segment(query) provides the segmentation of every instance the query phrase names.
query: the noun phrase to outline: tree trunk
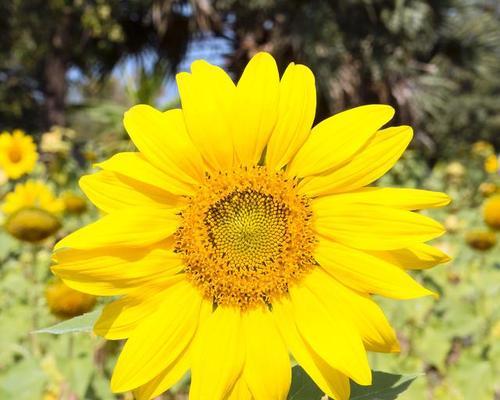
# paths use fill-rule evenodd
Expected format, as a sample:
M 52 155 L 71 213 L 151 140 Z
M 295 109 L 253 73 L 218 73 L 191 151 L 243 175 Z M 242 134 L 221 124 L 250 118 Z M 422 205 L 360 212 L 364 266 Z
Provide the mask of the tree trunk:
M 54 125 L 65 126 L 65 105 L 67 86 L 66 76 L 67 70 L 67 65 L 61 56 L 57 54 L 52 54 L 47 57 L 45 62 L 43 74 L 44 74 L 44 84 L 45 106 L 46 119 L 47 127 L 49 128 Z

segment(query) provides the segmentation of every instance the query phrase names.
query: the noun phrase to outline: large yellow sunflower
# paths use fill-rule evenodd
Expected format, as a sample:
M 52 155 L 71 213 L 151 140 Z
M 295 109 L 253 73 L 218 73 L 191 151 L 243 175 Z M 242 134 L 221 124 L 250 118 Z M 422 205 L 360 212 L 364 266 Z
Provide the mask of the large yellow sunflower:
M 14 130 L 11 134 L 7 132 L 2 132 L 0 135 L 0 168 L 10 179 L 18 179 L 23 175 L 32 171 L 38 158 L 38 154 L 36 150 L 36 146 L 31 137 L 26 135 L 22 130 Z
M 271 400 L 286 399 L 291 377 L 290 353 L 325 393 L 337 400 L 349 398 L 349 378 L 365 386 L 372 382 L 366 351 L 398 352 L 396 335 L 371 295 L 376 294 L 403 300 L 433 294 L 410 277 L 406 270 L 428 268 L 449 258 L 425 242 L 443 234 L 443 227 L 428 217 L 412 211 L 448 204 L 447 195 L 422 190 L 367 187 L 392 167 L 413 137 L 409 126 L 380 129 L 393 117 L 394 109 L 384 105 L 369 105 L 342 112 L 313 127 L 316 99 L 314 76 L 307 67 L 291 63 L 280 80 L 274 58 L 261 52 L 250 61 L 236 86 L 223 70 L 204 61 L 194 61 L 190 72 L 176 75 L 183 108 L 161 112 L 143 104 L 133 107 L 125 115 L 124 124 L 139 152 L 120 153 L 98 165 L 102 171 L 81 178 L 81 187 L 93 203 L 108 215 L 66 237 L 56 245 L 54 272 L 73 288 L 99 296 L 123 296 L 105 307 L 94 331 L 110 340 L 127 339 L 110 382 L 113 392 L 133 391 L 138 399 L 150 399 L 167 390 L 190 369 L 191 373 L 190 400 Z

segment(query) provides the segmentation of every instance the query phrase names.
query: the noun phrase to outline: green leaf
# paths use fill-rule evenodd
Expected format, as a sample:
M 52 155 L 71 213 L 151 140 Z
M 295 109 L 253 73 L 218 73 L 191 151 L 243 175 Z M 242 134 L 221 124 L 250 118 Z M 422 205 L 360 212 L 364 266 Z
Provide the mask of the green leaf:
M 41 333 L 62 334 L 74 332 L 91 332 L 94 324 L 100 315 L 101 311 L 100 309 L 93 311 L 73 318 L 59 323 L 50 327 L 39 329 L 33 333 Z
M 296 366 L 292 368 L 292 381 L 288 397 L 288 400 L 319 400 L 324 395 L 322 391 L 318 388 L 307 374 L 300 366 L 296 365 Z
M 372 375 L 373 377 L 371 386 L 361 386 L 351 382 L 351 395 L 350 400 L 392 400 L 397 398 L 402 392 L 406 391 L 413 381 L 423 374 L 412 374 L 406 375 L 392 374 L 379 371 L 372 371 Z
M 372 371 L 373 377 L 373 382 L 371 386 L 359 386 L 351 381 L 351 395 L 350 400 L 393 400 L 397 398 L 399 394 L 405 391 L 410 385 L 420 374 L 403 375 L 393 374 L 377 371 Z M 320 400 L 324 395 L 320 389 L 314 383 L 300 366 L 295 366 L 292 370 L 292 382 L 288 398 L 288 400 Z

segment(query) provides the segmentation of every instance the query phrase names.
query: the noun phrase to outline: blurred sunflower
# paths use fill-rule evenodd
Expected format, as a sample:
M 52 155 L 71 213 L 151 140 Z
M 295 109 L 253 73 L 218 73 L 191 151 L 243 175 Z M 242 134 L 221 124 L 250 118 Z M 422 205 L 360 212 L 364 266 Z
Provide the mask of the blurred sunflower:
M 457 161 L 452 161 L 454 162 L 449 163 L 446 168 L 446 173 L 450 181 L 456 183 L 460 183 L 463 179 L 464 176 L 466 172 L 466 170 L 462 163 L 461 163 Z
M 478 156 L 482 157 L 486 157 L 494 152 L 494 147 L 490 142 L 482 140 L 480 140 L 473 143 L 472 148 L 472 154 Z
M 492 182 L 483 182 L 479 185 L 478 189 L 482 196 L 487 197 L 488 197 L 494 194 L 498 191 L 498 188 L 496 184 Z
M 81 196 L 69 191 L 63 193 L 61 197 L 64 202 L 64 207 L 65 211 L 71 214 L 75 214 L 77 215 L 81 214 L 86 211 L 87 207 L 87 203 L 85 199 Z
M 466 241 L 468 245 L 472 248 L 480 251 L 484 251 L 488 250 L 493 247 L 496 243 L 496 237 L 495 233 L 487 230 L 475 230 L 467 232 L 466 237 Z
M 70 143 L 64 140 L 68 135 L 71 140 L 75 136 L 72 130 L 58 126 L 53 126 L 50 131 L 43 133 L 40 144 L 40 148 L 42 152 L 59 154 L 64 155 L 68 154 L 70 150 Z M 68 132 L 72 133 L 69 135 L 66 133 Z
M 190 72 L 176 75 L 183 107 L 163 113 L 145 105 L 134 106 L 125 114 L 124 125 L 140 152 L 121 153 L 98 165 L 103 171 L 81 178 L 80 185 L 91 201 L 108 215 L 62 239 L 55 248 L 53 271 L 71 287 L 95 295 L 124 297 L 106 306 L 93 330 L 108 339 L 128 339 L 119 358 L 110 384 L 114 392 L 133 390 L 138 399 L 150 399 L 167 390 L 191 369 L 190 399 L 286 399 L 291 379 L 290 353 L 326 394 L 338 400 L 349 398 L 349 378 L 365 386 L 372 382 L 366 351 L 398 352 L 397 336 L 370 294 L 405 299 L 433 294 L 411 278 L 405 269 L 425 269 L 449 259 L 444 253 L 424 243 L 444 233 L 443 227 L 430 218 L 411 211 L 448 204 L 448 195 L 421 190 L 367 187 L 391 168 L 413 138 L 410 126 L 379 129 L 391 119 L 395 110 L 385 105 L 367 105 L 340 113 L 313 127 L 316 97 L 314 76 L 306 66 L 290 64 L 280 81 L 276 64 L 269 54 L 259 53 L 250 61 L 236 86 L 223 70 L 204 61 L 194 61 Z
M 2 132 L 0 135 L 0 169 L 2 169 L 6 176 L 12 179 L 18 179 L 23 175 L 30 172 L 34 169 L 38 156 L 36 149 L 36 146 L 31 137 L 26 135 L 22 130 L 14 130 L 11 134 L 7 132 Z
M 483 216 L 485 223 L 489 226 L 494 229 L 500 230 L 500 194 L 497 194 L 490 197 L 484 202 L 483 211 Z
M 64 210 L 64 204 L 62 200 L 55 197 L 50 188 L 42 182 L 33 180 L 29 180 L 24 183 L 17 184 L 12 192 L 8 193 L 1 208 L 4 213 L 8 216 L 5 225 L 6 230 L 13 236 L 21 240 L 32 242 L 37 242 L 50 236 L 56 232 L 60 227 L 60 223 L 57 215 Z
M 51 313 L 61 318 L 65 319 L 77 316 L 83 314 L 92 310 L 96 303 L 96 297 L 94 296 L 77 291 L 69 287 L 61 281 L 56 281 L 48 284 L 45 291 L 45 297 Z
M 499 159 L 500 157 L 494 154 L 492 154 L 486 158 L 484 164 L 484 168 L 486 172 L 492 174 L 500 172 L 500 161 Z

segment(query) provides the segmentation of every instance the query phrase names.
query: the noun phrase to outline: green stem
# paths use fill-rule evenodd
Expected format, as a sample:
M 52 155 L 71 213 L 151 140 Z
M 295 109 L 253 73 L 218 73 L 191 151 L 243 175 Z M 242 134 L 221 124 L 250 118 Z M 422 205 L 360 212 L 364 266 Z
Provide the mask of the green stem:
M 37 276 L 38 253 L 39 249 L 37 245 L 33 244 L 30 247 L 32 257 L 31 258 L 30 263 L 25 270 L 25 275 L 29 284 L 27 290 L 27 300 L 28 304 L 31 308 L 31 322 L 30 337 L 31 349 L 34 356 L 38 358 L 41 354 L 41 350 L 38 335 L 34 333 L 39 327 L 38 315 L 39 311 L 39 288 Z

